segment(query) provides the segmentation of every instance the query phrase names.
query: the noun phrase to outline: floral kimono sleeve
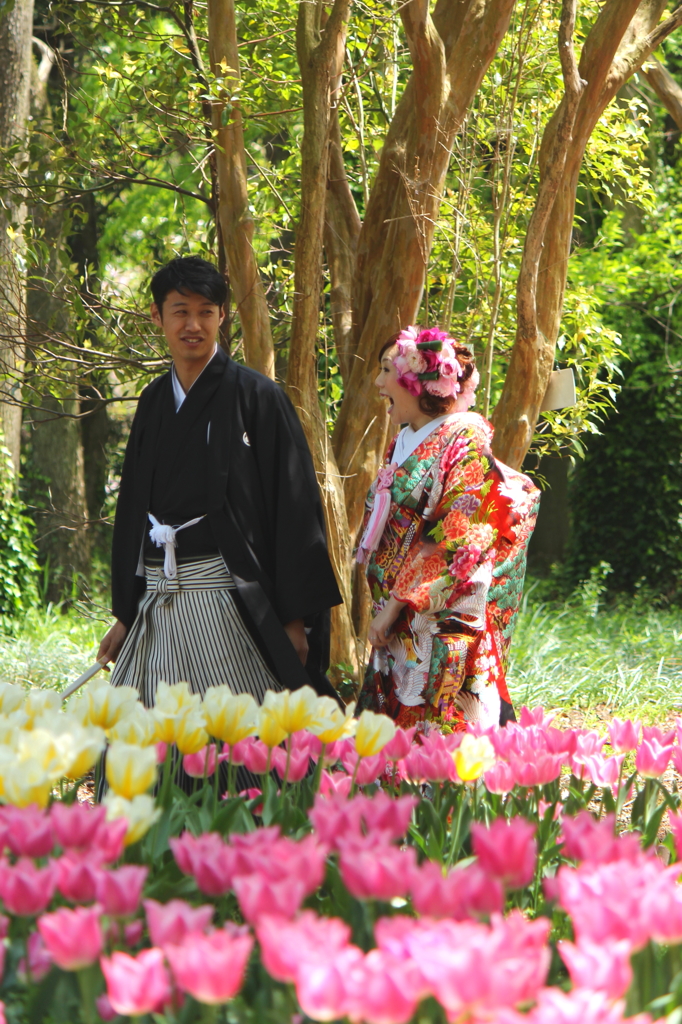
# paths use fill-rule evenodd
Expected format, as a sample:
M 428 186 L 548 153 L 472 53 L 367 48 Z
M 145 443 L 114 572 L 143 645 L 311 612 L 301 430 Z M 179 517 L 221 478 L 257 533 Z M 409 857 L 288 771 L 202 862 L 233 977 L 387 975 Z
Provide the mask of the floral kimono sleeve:
M 420 535 L 409 551 L 395 582 L 391 595 L 421 614 L 436 614 L 450 607 L 460 598 L 474 589 L 470 579 L 491 560 L 495 531 L 487 522 L 484 499 L 491 482 L 485 479 L 490 468 L 489 437 L 482 420 L 480 425 L 473 423 L 457 434 L 444 450 L 434 471 L 431 493 L 424 515 L 424 524 Z

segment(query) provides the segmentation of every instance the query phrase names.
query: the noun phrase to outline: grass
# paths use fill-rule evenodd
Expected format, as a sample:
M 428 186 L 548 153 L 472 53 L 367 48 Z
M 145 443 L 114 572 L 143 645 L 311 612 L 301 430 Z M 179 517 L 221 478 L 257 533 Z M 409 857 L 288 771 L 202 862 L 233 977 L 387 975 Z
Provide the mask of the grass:
M 602 605 L 602 588 L 589 580 L 564 604 L 535 602 L 532 584 L 524 600 L 513 641 L 509 680 L 510 693 L 516 706 L 543 704 L 546 708 L 581 709 L 589 720 L 596 710 L 626 716 L 634 713 L 648 721 L 655 721 L 682 712 L 682 608 L 656 609 L 646 595 L 607 608 Z
M 10 682 L 31 686 L 48 687 L 61 689 L 80 675 L 95 659 L 100 639 L 108 627 L 102 622 L 80 615 L 74 611 L 63 614 L 49 606 L 46 608 L 32 611 L 25 618 L 15 636 L 0 634 L 0 682 Z
M 604 608 L 602 580 L 595 578 L 582 585 L 565 603 L 549 602 L 538 599 L 542 586 L 529 582 L 513 640 L 509 684 L 514 704 L 545 707 L 579 714 L 585 722 L 595 722 L 607 714 L 636 715 L 652 722 L 682 713 L 682 608 L 657 609 L 646 595 Z M 73 610 L 63 615 L 51 607 L 29 613 L 15 636 L 0 635 L 0 681 L 62 689 L 92 663 L 107 624 Z

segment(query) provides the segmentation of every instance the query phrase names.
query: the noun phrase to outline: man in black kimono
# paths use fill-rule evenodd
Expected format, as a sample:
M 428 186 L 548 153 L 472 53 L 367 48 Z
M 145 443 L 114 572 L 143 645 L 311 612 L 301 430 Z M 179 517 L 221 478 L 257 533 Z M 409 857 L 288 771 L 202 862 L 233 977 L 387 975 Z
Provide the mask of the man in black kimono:
M 98 658 L 116 662 L 111 683 L 136 686 L 146 706 L 153 705 L 158 682 L 188 681 L 195 692 L 203 693 L 209 685 L 229 683 L 235 691 L 250 691 L 260 702 L 266 689 L 312 684 L 319 693 L 334 694 L 326 677 L 329 609 L 341 600 L 327 551 L 320 498 L 309 450 L 296 414 L 284 392 L 268 378 L 231 360 L 216 344 L 227 292 L 223 278 L 212 265 L 195 256 L 171 260 L 152 280 L 152 318 L 165 335 L 173 362 L 170 371 L 152 381 L 142 392 L 126 450 L 115 521 L 112 555 L 112 609 L 117 621 L 102 640 Z

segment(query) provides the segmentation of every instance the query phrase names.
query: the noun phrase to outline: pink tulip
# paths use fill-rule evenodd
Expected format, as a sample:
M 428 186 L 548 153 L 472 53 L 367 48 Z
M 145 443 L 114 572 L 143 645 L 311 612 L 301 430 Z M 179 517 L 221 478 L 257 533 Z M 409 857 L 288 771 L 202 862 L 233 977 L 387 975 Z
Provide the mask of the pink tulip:
M 239 752 L 247 769 L 254 774 L 266 774 L 269 770 L 271 762 L 271 752 L 269 747 L 260 740 L 253 737 L 249 737 L 235 745 L 235 752 L 237 747 L 241 748 Z
M 151 940 L 155 947 L 164 947 L 169 944 L 180 945 L 188 933 L 193 932 L 198 933 L 205 932 L 211 923 L 214 911 L 213 905 L 204 905 L 194 908 L 183 900 L 175 899 L 164 905 L 150 898 L 143 902 Z
M 375 755 L 360 758 L 354 748 L 346 753 L 342 760 L 343 766 L 351 777 L 355 777 L 355 781 L 358 786 L 369 785 L 376 781 L 386 768 L 387 760 L 383 751 Z
M 183 769 L 188 776 L 195 778 L 201 778 L 213 776 L 216 768 L 217 758 L 215 744 L 210 744 L 193 754 L 188 754 L 183 756 Z
M 50 820 L 56 841 L 64 849 L 79 848 L 88 848 L 94 840 L 95 836 L 99 829 L 104 823 L 106 810 L 101 804 L 93 806 L 85 803 L 76 803 L 69 805 L 59 802 L 55 802 L 50 809 Z
M 534 726 L 539 726 L 548 725 L 552 722 L 554 715 L 545 716 L 544 708 L 537 706 L 532 710 L 524 705 L 521 709 L 520 713 L 519 724 L 522 728 L 528 728 Z
M 373 833 L 376 840 L 381 833 L 388 841 L 401 839 L 407 832 L 411 821 L 412 813 L 419 802 L 418 798 L 407 795 L 393 799 L 384 791 L 380 791 L 372 797 L 364 796 L 356 797 L 353 802 L 359 808 L 367 833 Z
M 23 983 L 30 981 L 36 983 L 40 982 L 49 972 L 53 965 L 53 960 L 47 948 L 39 931 L 30 933 L 26 943 L 27 957 L 20 960 L 17 969 L 17 974 Z
M 335 918 L 318 917 L 313 911 L 304 911 L 293 920 L 267 915 L 260 916 L 256 925 L 256 931 L 261 951 L 261 958 L 268 973 L 279 982 L 295 982 L 300 974 L 305 972 L 308 960 L 318 960 L 321 951 L 331 959 L 347 946 L 350 938 L 350 927 L 344 922 Z
M 179 867 L 183 873 L 193 875 L 200 890 L 208 895 L 214 896 L 221 895 L 231 888 L 233 872 L 233 857 L 229 848 L 217 833 L 206 833 L 196 838 L 187 831 L 179 838 L 171 838 L 169 844 Z
M 650 741 L 655 738 L 661 746 L 665 746 L 674 744 L 676 739 L 676 729 L 662 731 L 659 726 L 643 726 L 642 735 L 643 740 Z
M 528 787 L 544 785 L 560 777 L 563 759 L 562 755 L 543 753 L 537 753 L 532 760 L 527 761 L 511 756 L 509 764 L 515 783 L 520 786 Z
M 156 760 L 157 764 L 162 764 L 165 762 L 168 752 L 168 743 L 161 741 L 155 744 Z
M 560 730 L 551 726 L 544 731 L 544 743 L 546 748 L 549 753 L 559 753 L 564 755 L 564 757 L 569 757 L 575 753 L 580 732 L 572 729 L 566 730 Z
M 645 778 L 656 778 L 663 774 L 668 766 L 673 749 L 673 745 L 663 745 L 654 737 L 649 740 L 644 739 L 637 751 L 635 764 L 638 772 Z
M 608 787 L 612 789 L 619 783 L 620 773 L 625 754 L 616 754 L 605 759 L 602 755 L 594 755 L 584 758 L 584 767 L 588 777 L 593 784 L 603 788 Z
M 55 842 L 51 820 L 47 813 L 34 805 L 22 808 L 7 805 L 0 808 L 0 823 L 5 843 L 16 856 L 35 857 L 42 857 L 51 853 Z
M 102 872 L 97 882 L 97 897 L 105 913 L 110 916 L 124 917 L 134 914 L 138 909 L 144 884 L 148 873 L 148 867 L 136 865 L 125 865 L 117 869 Z
M 95 907 L 70 909 L 63 908 L 39 918 L 37 925 L 46 947 L 54 962 L 62 969 L 68 971 L 80 970 L 95 962 L 101 954 L 103 946 L 103 936 L 100 922 L 101 908 L 95 904 Z
M 625 859 L 637 861 L 641 857 L 642 853 L 638 838 L 631 834 L 615 835 L 615 815 L 610 814 L 598 821 L 586 809 L 574 817 L 563 817 L 562 822 L 564 849 L 565 855 L 573 859 L 593 863 L 604 863 Z
M 105 993 L 97 997 L 95 1001 L 95 1006 L 100 1017 L 106 1022 L 112 1021 L 118 1014 L 113 1008 L 107 994 Z
M 238 795 L 248 801 L 256 800 L 262 796 L 262 790 L 256 787 L 252 787 L 245 790 L 240 791 Z M 263 811 L 263 802 L 261 802 L 251 809 L 254 816 L 261 816 Z M 221 799 L 225 800 L 229 798 L 229 794 L 225 794 Z
M 303 883 L 305 896 L 311 894 L 323 882 L 325 871 L 326 847 L 320 845 L 315 836 L 308 836 L 298 842 L 278 835 L 278 829 L 261 829 L 245 835 L 233 834 L 228 848 L 234 860 L 234 876 L 248 876 L 257 874 L 274 882 L 295 879 Z
M 566 941 L 559 941 L 558 946 L 559 953 L 567 966 L 574 988 L 588 988 L 606 993 L 611 999 L 617 999 L 624 995 L 630 986 L 633 975 L 630 959 L 632 952 L 632 948 L 627 940 L 595 942 L 584 940 L 577 945 Z
M 352 835 L 360 835 L 360 825 L 361 807 L 357 797 L 353 801 L 332 793 L 328 797 L 318 793 L 313 807 L 309 813 L 309 817 L 320 840 L 332 848 L 338 848 L 338 839 Z
M 79 903 L 91 903 L 96 900 L 98 880 L 104 871 L 90 853 L 72 853 L 64 855 L 53 862 L 56 871 L 57 887 L 60 893 L 69 901 Z
M 353 738 L 346 738 L 326 745 L 324 760 L 324 765 L 333 765 L 340 761 L 350 753 L 355 752 L 355 743 Z
M 329 1021 L 345 1017 L 349 1009 L 348 982 L 350 971 L 365 960 L 361 950 L 354 946 L 349 945 L 327 957 L 325 949 L 320 949 L 318 956 L 307 961 L 304 970 L 300 970 L 296 982 L 296 994 L 300 1006 L 306 1016 L 318 1021 Z
M 420 745 L 414 744 L 410 752 L 402 763 L 406 777 L 417 783 L 425 781 L 455 781 L 457 777 L 453 759 L 450 750 L 445 746 L 444 738 L 437 733 L 433 732 L 426 736 L 422 736 Z
M 352 778 L 344 772 L 336 772 L 330 773 L 323 769 L 320 782 L 320 794 L 323 796 L 333 795 L 337 794 L 344 797 L 348 797 L 352 786 Z
M 281 780 L 286 779 L 290 783 L 300 782 L 307 774 L 310 766 L 310 755 L 308 750 L 291 750 L 288 754 L 285 749 L 278 747 L 272 750 L 271 765 L 277 773 Z
M 253 945 L 253 938 L 236 927 L 227 925 L 224 929 L 215 931 L 209 935 L 190 933 L 181 945 L 168 945 L 165 950 L 177 987 L 191 995 L 201 1003 L 212 1005 L 222 1004 L 235 997 L 242 985 L 247 962 Z
M 164 964 L 164 954 L 159 948 L 144 949 L 134 957 L 122 952 L 114 952 L 110 958 L 102 957 L 100 962 L 107 986 L 107 993 L 112 1007 L 116 1013 L 125 1016 L 140 1016 L 154 1012 L 161 1012 L 164 1006 L 171 1001 L 172 993 L 169 974 Z
M 400 727 L 396 727 L 396 732 L 394 738 L 383 748 L 383 752 L 388 760 L 396 762 L 401 760 L 407 756 L 412 746 L 416 730 L 416 726 L 406 730 Z
M 413 871 L 410 881 L 410 890 L 414 908 L 420 915 L 436 918 L 450 918 L 457 920 L 488 918 L 495 913 L 502 913 L 504 906 L 504 890 L 499 880 L 485 873 L 477 863 L 461 869 L 457 868 L 444 876 L 440 864 L 427 860 L 418 868 Z
M 361 1020 L 370 1024 L 406 1024 L 413 1017 L 418 1003 L 428 990 L 417 964 L 392 955 L 382 949 L 374 949 L 349 969 L 346 982 L 349 1016 L 354 1020 Z
M 409 889 L 411 875 L 417 865 L 413 846 L 400 850 L 391 846 L 377 845 L 374 836 L 368 836 L 367 841 L 352 839 L 342 845 L 339 861 L 339 868 L 342 879 L 349 892 L 358 899 L 376 899 L 386 901 L 405 896 Z
M 104 822 L 96 832 L 92 844 L 92 852 L 105 864 L 112 864 L 120 858 L 123 852 L 125 838 L 129 825 L 124 817 L 110 822 Z
M 596 992 L 590 989 L 575 989 L 567 994 L 557 988 L 546 988 L 540 992 L 537 1005 L 530 1014 L 520 1019 L 531 1024 L 653 1024 L 649 1014 L 644 1013 L 629 1017 L 624 1017 L 625 1003 L 621 1001 L 614 1002 L 603 992 Z
M 244 918 L 251 924 L 256 924 L 264 914 L 276 914 L 288 919 L 293 918 L 299 909 L 306 894 L 306 884 L 303 880 L 293 877 L 279 881 L 273 881 L 259 874 L 247 875 L 234 878 L 233 887 Z
M 21 857 L 14 866 L 9 866 L 6 861 L 0 861 L 0 895 L 8 912 L 21 916 L 33 916 L 43 912 L 49 903 L 55 891 L 57 878 L 53 863 L 39 869 L 31 860 Z
M 508 888 L 522 888 L 532 880 L 534 874 L 537 852 L 536 843 L 534 837 L 535 827 L 523 819 L 516 816 L 508 822 L 501 818 L 495 819 L 489 828 L 475 822 L 471 828 L 473 850 L 482 869 L 494 877 L 499 878 Z
M 492 769 L 485 773 L 484 778 L 485 785 L 489 792 L 497 794 L 504 794 L 512 791 L 515 785 L 515 779 L 510 765 L 506 761 L 498 760 Z
M 129 948 L 133 948 L 141 943 L 144 933 L 144 923 L 138 919 L 125 924 L 123 930 L 123 939 L 125 943 Z
M 641 730 L 641 722 L 629 720 L 622 721 L 615 716 L 609 725 L 609 734 L 612 747 L 616 753 L 625 753 L 636 749 L 639 742 L 639 737 Z

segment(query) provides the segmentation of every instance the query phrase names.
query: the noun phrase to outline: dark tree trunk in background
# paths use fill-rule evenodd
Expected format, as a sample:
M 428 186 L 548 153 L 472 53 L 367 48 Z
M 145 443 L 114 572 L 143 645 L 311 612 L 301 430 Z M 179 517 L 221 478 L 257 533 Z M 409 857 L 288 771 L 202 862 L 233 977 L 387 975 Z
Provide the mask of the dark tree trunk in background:
M 568 477 L 570 462 L 569 458 L 543 457 L 537 470 L 537 475 L 546 481 L 547 489 L 543 490 L 537 524 L 530 543 L 528 557 L 529 568 L 533 573 L 541 576 L 548 574 L 552 566 L 563 561 L 568 541 L 570 525 L 569 512 Z M 535 472 L 531 466 L 529 472 Z
M 4 195 L 0 208 L 0 425 L 15 471 L 19 471 L 21 419 L 21 407 L 15 402 L 20 398 L 25 342 L 25 275 L 23 267 L 23 226 L 26 212 L 22 197 Z M 18 167 L 25 158 L 30 96 L 32 45 L 33 0 L 15 0 L 9 12 L 0 18 L 0 151 L 9 151 L 9 159 Z
M 66 599 L 89 578 L 91 556 L 78 394 L 76 379 L 70 397 L 56 396 L 47 391 L 41 371 L 40 348 L 54 335 L 69 335 L 68 307 L 63 266 L 60 258 L 65 232 L 65 206 L 59 202 L 52 206 L 39 204 L 29 210 L 35 230 L 49 242 L 49 261 L 29 275 L 27 295 L 27 336 L 29 356 L 26 378 L 28 399 L 32 406 L 26 416 L 31 444 L 31 471 L 26 488 L 28 502 L 34 509 L 40 558 L 49 567 L 47 598 L 55 603 Z M 46 87 L 54 59 L 50 48 L 38 43 L 42 54 L 32 76 L 32 114 L 36 125 L 51 120 Z

